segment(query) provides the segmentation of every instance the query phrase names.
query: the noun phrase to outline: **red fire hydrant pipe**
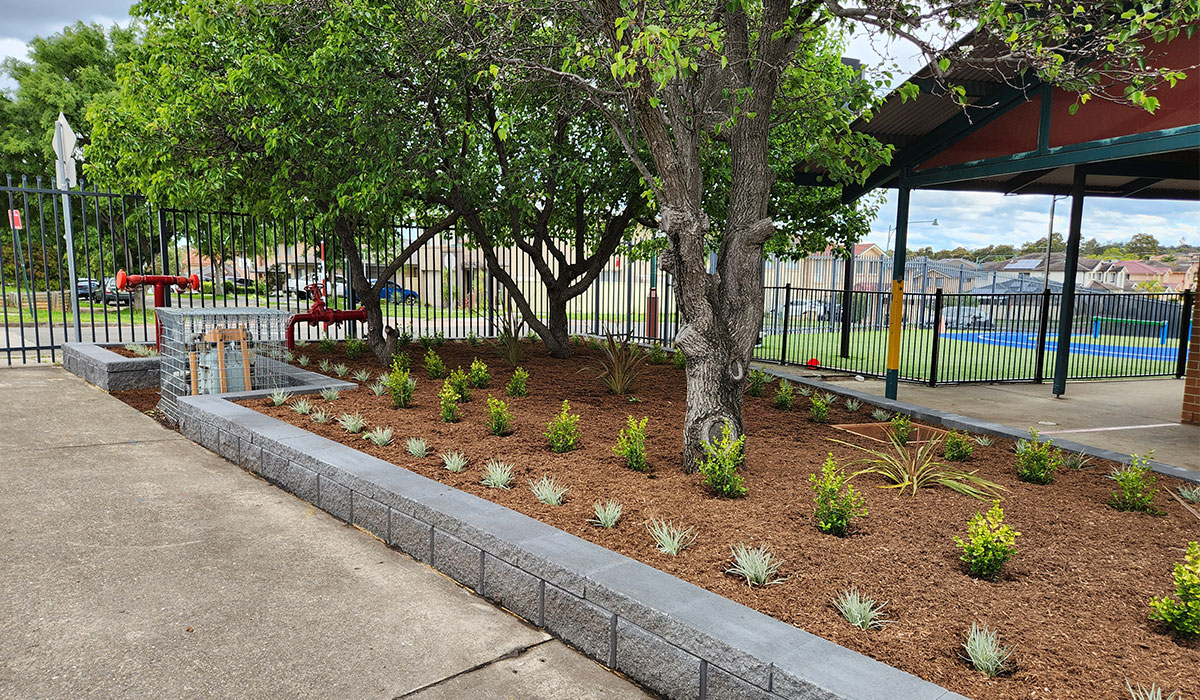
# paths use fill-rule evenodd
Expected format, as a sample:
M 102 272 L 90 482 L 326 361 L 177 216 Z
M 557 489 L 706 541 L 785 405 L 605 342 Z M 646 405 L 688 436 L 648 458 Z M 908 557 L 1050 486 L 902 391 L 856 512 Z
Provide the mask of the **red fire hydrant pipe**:
M 119 270 L 116 276 L 116 284 L 118 291 L 123 291 L 128 288 L 135 289 L 144 285 L 154 285 L 154 308 L 161 308 L 166 305 L 165 290 L 168 285 L 174 285 L 179 293 L 188 289 L 199 290 L 200 286 L 199 276 L 194 274 L 190 277 L 162 275 L 129 275 L 123 270 Z M 161 351 L 162 329 L 156 313 L 156 348 Z
M 328 308 L 323 296 L 320 285 L 312 284 L 305 288 L 309 293 L 313 301 L 308 311 L 295 314 L 291 316 L 288 322 L 286 332 L 286 349 L 291 350 L 295 348 L 294 327 L 299 323 L 307 323 L 313 327 L 323 323 L 327 326 L 332 323 L 339 323 L 345 321 L 367 321 L 367 313 L 365 308 L 360 307 L 353 310 L 337 310 Z

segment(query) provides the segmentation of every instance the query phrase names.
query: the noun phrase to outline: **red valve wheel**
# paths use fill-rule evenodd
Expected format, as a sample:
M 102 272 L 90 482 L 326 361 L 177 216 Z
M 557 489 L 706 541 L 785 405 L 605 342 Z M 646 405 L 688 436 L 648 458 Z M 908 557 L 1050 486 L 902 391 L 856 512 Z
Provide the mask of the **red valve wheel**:
M 116 275 L 116 285 L 118 290 L 123 291 L 125 288 L 128 276 L 124 270 L 119 270 Z

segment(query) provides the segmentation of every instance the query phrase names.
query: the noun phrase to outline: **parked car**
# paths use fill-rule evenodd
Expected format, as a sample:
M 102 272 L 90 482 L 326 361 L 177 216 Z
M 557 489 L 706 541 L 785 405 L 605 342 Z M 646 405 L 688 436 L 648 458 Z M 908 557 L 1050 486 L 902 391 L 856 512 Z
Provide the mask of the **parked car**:
M 992 330 L 994 326 L 988 313 L 979 307 L 963 306 L 951 306 L 943 308 L 941 313 L 943 326 L 946 330 Z M 926 319 L 922 325 L 926 327 L 933 327 L 933 313 L 931 309 L 927 314 Z
M 408 305 L 416 305 L 420 300 L 420 296 L 416 291 L 408 289 L 389 280 L 384 284 L 380 290 L 380 299 L 393 303 L 402 303 Z M 377 280 L 369 280 L 372 285 L 376 284 Z
M 839 319 L 841 314 L 841 305 L 835 301 L 824 301 L 812 299 L 793 299 L 790 303 L 790 309 L 788 314 L 789 320 L 811 320 L 826 321 L 832 319 Z M 782 323 L 785 306 L 781 304 L 769 312 L 776 323 Z
M 117 290 L 116 279 L 109 279 L 104 282 L 103 286 L 96 289 L 93 293 L 91 299 L 95 303 L 122 305 L 131 305 L 134 300 L 134 293 L 130 290 Z
M 92 278 L 79 278 L 76 282 L 75 291 L 76 297 L 80 299 L 91 299 L 96 293 L 100 292 L 102 285 L 100 281 Z

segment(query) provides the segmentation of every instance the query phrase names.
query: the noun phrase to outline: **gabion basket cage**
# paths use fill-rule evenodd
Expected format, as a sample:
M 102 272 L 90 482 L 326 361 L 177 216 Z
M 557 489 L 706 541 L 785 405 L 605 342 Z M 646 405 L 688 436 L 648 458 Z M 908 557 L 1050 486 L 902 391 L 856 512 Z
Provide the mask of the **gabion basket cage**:
M 251 308 L 196 308 L 170 309 L 160 308 L 155 311 L 161 325 L 160 408 L 173 422 L 178 420 L 177 398 L 181 396 L 224 393 L 277 388 L 286 385 L 285 332 L 290 313 L 275 309 Z

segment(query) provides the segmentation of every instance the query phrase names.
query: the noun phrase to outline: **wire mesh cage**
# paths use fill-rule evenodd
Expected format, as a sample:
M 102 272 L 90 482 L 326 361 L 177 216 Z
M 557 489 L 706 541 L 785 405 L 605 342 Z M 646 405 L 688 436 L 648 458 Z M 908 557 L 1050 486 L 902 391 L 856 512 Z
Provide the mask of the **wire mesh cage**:
M 160 408 L 173 422 L 178 420 L 177 398 L 181 396 L 224 393 L 277 388 L 287 385 L 285 338 L 289 313 L 276 309 L 252 308 L 213 308 L 169 309 L 161 308 L 156 310 L 162 329 L 160 373 Z

